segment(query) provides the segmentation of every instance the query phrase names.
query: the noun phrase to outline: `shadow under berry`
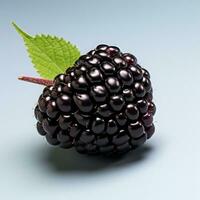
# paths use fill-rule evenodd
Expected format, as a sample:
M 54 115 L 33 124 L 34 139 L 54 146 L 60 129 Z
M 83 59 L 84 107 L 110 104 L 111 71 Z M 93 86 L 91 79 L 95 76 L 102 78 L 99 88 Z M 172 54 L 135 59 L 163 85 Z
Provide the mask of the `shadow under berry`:
M 90 173 L 102 170 L 110 169 L 119 168 L 129 165 L 134 165 L 143 161 L 147 158 L 149 153 L 153 151 L 153 147 L 151 145 L 147 144 L 125 155 L 123 155 L 119 157 L 111 157 L 84 155 L 78 153 L 73 149 L 68 150 L 57 148 L 53 148 L 49 147 L 43 158 L 46 165 L 51 168 L 52 171 L 56 173 L 68 173 L 73 172 L 86 173 Z

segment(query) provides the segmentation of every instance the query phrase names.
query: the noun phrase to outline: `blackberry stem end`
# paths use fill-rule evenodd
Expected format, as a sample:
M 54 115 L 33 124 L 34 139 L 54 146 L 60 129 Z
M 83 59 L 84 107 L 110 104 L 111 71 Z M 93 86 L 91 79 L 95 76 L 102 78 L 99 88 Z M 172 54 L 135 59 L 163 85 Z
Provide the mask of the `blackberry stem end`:
M 17 78 L 19 79 L 17 80 L 20 80 L 36 84 L 47 86 L 49 86 L 53 84 L 53 80 L 44 79 L 42 78 L 38 78 L 26 76 L 21 76 Z

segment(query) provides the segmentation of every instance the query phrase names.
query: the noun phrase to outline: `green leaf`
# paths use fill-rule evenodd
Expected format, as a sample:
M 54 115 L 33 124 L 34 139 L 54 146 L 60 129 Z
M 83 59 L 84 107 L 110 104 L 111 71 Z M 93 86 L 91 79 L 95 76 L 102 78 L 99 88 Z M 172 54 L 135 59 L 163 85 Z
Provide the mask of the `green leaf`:
M 77 47 L 69 42 L 70 41 L 66 41 L 62 38 L 59 38 L 55 36 L 45 35 L 37 35 L 33 37 L 26 33 L 22 30 L 14 23 L 12 23 L 16 30 L 22 37 L 24 41 L 27 48 L 27 50 L 34 66 L 38 73 L 39 73 L 41 77 L 45 78 L 52 79 L 57 75 L 60 73 L 64 73 L 65 72 L 67 68 L 72 67 L 75 61 L 80 57 L 80 53 Z

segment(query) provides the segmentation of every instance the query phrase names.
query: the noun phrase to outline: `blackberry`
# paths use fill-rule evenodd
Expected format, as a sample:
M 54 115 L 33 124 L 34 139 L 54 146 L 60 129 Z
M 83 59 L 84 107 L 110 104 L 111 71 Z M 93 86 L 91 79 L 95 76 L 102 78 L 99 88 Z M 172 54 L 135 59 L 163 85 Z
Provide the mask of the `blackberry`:
M 60 74 L 56 76 L 51 86 L 47 86 L 39 98 L 38 103 L 35 109 L 35 116 L 37 120 L 37 130 L 41 135 L 46 137 L 48 143 L 59 146 L 63 148 L 69 148 L 74 147 L 79 153 L 112 155 L 125 153 L 140 146 L 153 135 L 155 128 L 153 122 L 153 115 L 155 114 L 156 108 L 152 100 L 152 89 L 149 72 L 138 64 L 136 57 L 128 53 L 122 53 L 118 47 L 101 44 L 93 50 L 82 56 L 75 62 L 74 66 L 67 70 L 65 74 Z

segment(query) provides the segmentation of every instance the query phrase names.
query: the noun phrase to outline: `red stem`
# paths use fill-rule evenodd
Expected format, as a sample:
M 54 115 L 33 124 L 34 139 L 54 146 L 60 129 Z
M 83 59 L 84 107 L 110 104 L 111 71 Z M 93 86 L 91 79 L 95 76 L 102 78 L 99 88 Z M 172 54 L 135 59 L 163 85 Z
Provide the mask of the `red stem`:
M 22 76 L 18 78 L 20 80 L 33 83 L 47 86 L 53 85 L 53 80 L 51 80 L 40 78 L 30 77 L 26 76 Z

